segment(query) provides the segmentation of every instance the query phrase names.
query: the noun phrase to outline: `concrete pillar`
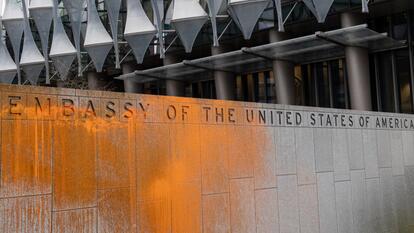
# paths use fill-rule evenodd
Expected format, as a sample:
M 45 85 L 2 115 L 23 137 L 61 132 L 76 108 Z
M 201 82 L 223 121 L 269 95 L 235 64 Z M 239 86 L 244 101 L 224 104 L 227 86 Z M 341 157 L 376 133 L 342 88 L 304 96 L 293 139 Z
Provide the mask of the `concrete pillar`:
M 105 73 L 90 72 L 86 73 L 86 74 L 88 82 L 88 86 L 89 90 L 104 90 L 107 83 L 108 83 L 108 79 Z
M 357 110 L 364 110 L 368 111 L 372 110 L 371 89 L 370 77 L 369 62 L 369 54 L 367 49 L 356 47 L 349 46 L 345 48 L 346 63 L 348 78 L 348 85 L 349 89 L 350 97 L 351 108 Z M 363 15 L 354 13 L 349 12 L 341 14 L 341 23 L 343 28 L 358 25 L 364 23 Z
M 273 72 L 275 79 L 277 104 L 293 105 L 296 103 L 295 98 L 294 68 L 294 64 L 290 62 L 286 61 L 278 60 L 273 60 Z M 279 32 L 275 30 L 271 30 L 269 33 L 269 41 L 272 43 L 281 41 L 287 39 L 287 35 L 285 33 Z
M 124 89 L 126 93 L 143 93 L 144 85 L 140 83 L 135 82 L 133 79 L 127 79 L 125 80 L 124 81 Z M 128 74 L 133 72 L 137 69 L 135 69 L 135 65 L 132 63 L 126 63 L 122 64 L 122 73 L 124 74 Z
M 222 71 L 214 71 L 215 85 L 216 89 L 216 93 L 217 99 L 222 100 L 235 100 L 236 86 L 234 74 Z M 223 47 L 225 46 L 215 47 L 213 46 L 211 49 L 211 53 L 212 55 L 216 55 L 227 52 L 227 50 Z
M 185 83 L 180 81 L 172 80 L 166 80 L 166 91 L 168 96 L 185 96 Z M 168 65 L 173 64 L 180 62 L 177 56 L 175 56 L 171 54 L 166 54 L 164 60 L 164 65 Z

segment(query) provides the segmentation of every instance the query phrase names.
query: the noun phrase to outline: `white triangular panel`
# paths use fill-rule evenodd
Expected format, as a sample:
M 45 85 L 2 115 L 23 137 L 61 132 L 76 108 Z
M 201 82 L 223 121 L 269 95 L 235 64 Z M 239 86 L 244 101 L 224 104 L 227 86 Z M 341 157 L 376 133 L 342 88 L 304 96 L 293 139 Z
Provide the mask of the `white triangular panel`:
M 250 39 L 256 25 L 260 17 L 263 13 L 267 6 L 268 6 L 269 0 L 229 0 L 228 9 L 229 13 L 233 19 L 239 27 L 242 32 L 244 39 Z
M 128 35 L 130 36 L 125 35 L 125 38 L 132 49 L 135 57 L 138 64 L 142 63 L 145 56 L 147 50 L 150 44 L 153 39 L 155 34 L 154 33 L 150 33 L 148 34 L 144 34 Z
M 119 50 L 118 41 L 118 23 L 119 13 L 121 5 L 121 0 L 105 0 L 105 2 L 109 18 L 109 23 L 111 28 L 112 36 L 114 44 L 115 54 L 116 62 L 115 60 L 116 68 L 120 68 Z
M 69 15 L 71 23 L 72 31 L 76 49 L 77 50 L 78 70 L 78 74 L 80 77 L 82 72 L 81 53 L 81 35 L 82 15 L 84 8 L 85 0 L 63 0 L 64 5 Z
M 223 0 L 207 0 L 211 22 L 212 27 L 213 31 L 213 40 L 214 46 L 219 46 L 218 36 L 217 27 L 217 23 L 216 18 L 219 11 L 223 2 Z
M 0 82 L 8 84 L 12 83 L 16 75 L 17 69 L 17 67 L 10 55 L 8 50 L 3 41 L 0 41 Z M 1 36 L 2 38 L 2 33 L 0 29 L 0 38 Z M 0 24 L 0 28 L 1 28 L 1 22 Z
M 278 31 L 283 32 L 285 31 L 284 25 L 284 21 L 282 7 L 281 0 L 273 0 L 275 4 L 276 8 L 278 24 Z
M 94 63 L 95 67 L 98 72 L 101 72 L 106 58 L 113 45 L 113 41 L 111 37 L 106 30 L 102 23 L 98 14 L 94 0 L 88 0 L 88 21 L 86 33 L 85 38 L 84 46 L 88 53 Z
M 52 21 L 53 15 L 53 7 L 52 0 L 31 0 L 29 9 L 32 16 L 34 20 L 40 36 L 42 47 L 43 56 L 45 57 L 46 75 L 46 83 L 50 85 L 49 74 L 49 68 L 48 49 L 50 29 Z
M 19 80 L 19 84 L 21 83 L 20 64 L 20 54 L 21 42 L 23 33 L 25 26 L 24 19 L 21 2 L 17 0 L 6 0 L 5 10 L 3 16 L 3 23 L 7 32 L 7 34 L 10 39 L 12 46 L 14 54 L 14 58 L 17 68 L 17 75 Z
M 112 43 L 108 44 L 103 44 L 98 46 L 94 46 L 86 47 L 85 48 L 92 60 L 95 66 L 97 72 L 102 72 L 105 61 L 108 54 L 112 48 Z
M 150 43 L 154 37 L 156 33 L 156 29 L 147 16 L 142 6 L 141 1 L 133 0 L 127 0 L 127 17 L 125 29 L 124 36 L 134 53 L 136 59 L 138 63 L 142 63 L 144 57 Z
M 23 20 L 24 18 L 22 9 L 23 9 L 21 0 L 6 0 L 5 11 L 4 9 L 3 20 L 4 22 L 10 20 Z
M 189 20 L 183 21 L 178 21 L 174 23 L 174 26 L 179 36 L 184 47 L 186 52 L 189 53 L 192 51 L 192 48 L 197 37 L 201 29 L 207 20 L 207 19 L 203 18 L 199 18 L 197 19 L 192 19 L 190 22 Z
M 335 0 L 303 0 L 303 1 L 305 4 L 315 16 L 317 19 L 319 23 L 321 23 L 325 22 L 325 20 L 334 1 Z
M 167 10 L 165 17 L 165 21 L 164 23 L 168 25 L 172 24 L 171 23 L 172 17 L 173 17 L 174 7 L 174 1 L 171 1 L 171 2 Z
M 369 13 L 369 9 L 368 5 L 370 0 L 361 0 L 362 2 L 362 12 L 365 13 Z
M 4 0 L 0 0 L 0 16 L 3 16 L 3 8 Z
M 154 24 L 158 25 L 159 24 L 163 23 L 165 11 L 164 13 L 164 0 L 151 0 L 152 5 L 153 9 L 154 17 Z
M 54 66 L 58 72 L 61 80 L 66 80 L 72 64 L 76 57 L 76 53 L 74 54 L 62 55 L 54 57 L 51 57 L 52 60 L 54 64 Z
M 29 81 L 31 85 L 35 85 L 38 83 L 39 77 L 40 74 L 44 67 L 44 64 L 42 63 L 38 64 L 34 64 L 25 66 L 22 65 L 22 69 L 25 75 L 25 79 Z
M 163 58 L 165 57 L 164 44 L 163 32 L 164 28 L 164 21 L 163 23 L 164 15 L 164 1 L 162 0 L 151 0 L 152 10 L 153 8 L 154 21 L 157 31 L 157 36 L 159 44 L 158 48 L 160 53 L 160 57 Z
M 172 25 L 175 27 L 176 31 L 180 38 L 184 46 L 187 53 L 191 52 L 194 42 L 196 38 L 202 27 L 208 19 L 208 15 L 199 4 L 196 0 L 176 0 L 174 4 L 174 10 L 173 17 L 171 21 Z
M 0 83 L 7 84 L 12 84 L 16 76 L 16 71 L 12 71 L 8 72 L 1 72 L 0 75 Z
M 50 56 L 53 62 L 55 67 L 59 74 L 61 79 L 65 80 L 67 75 L 74 60 L 77 52 L 75 48 L 72 44 L 67 35 L 64 29 L 59 13 L 58 14 L 57 0 L 54 0 L 54 16 L 53 14 L 54 23 L 53 38 L 51 47 Z
M 37 84 L 38 77 L 44 66 L 45 59 L 44 58 L 37 47 L 34 40 L 26 11 L 23 11 L 25 24 L 24 35 L 23 48 L 20 63 L 21 66 L 26 75 L 26 79 L 28 79 L 32 85 Z M 23 0 L 23 10 L 28 8 Z

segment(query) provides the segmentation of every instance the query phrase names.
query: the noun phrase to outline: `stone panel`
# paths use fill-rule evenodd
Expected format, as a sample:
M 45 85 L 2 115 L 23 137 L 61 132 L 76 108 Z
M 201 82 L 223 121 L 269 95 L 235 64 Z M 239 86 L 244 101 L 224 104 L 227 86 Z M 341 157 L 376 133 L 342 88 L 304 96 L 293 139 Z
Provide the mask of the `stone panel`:
M 229 194 L 224 193 L 222 194 L 204 195 L 203 198 L 203 233 L 230 233 L 230 207 Z
M 356 129 L 347 129 L 348 141 L 349 164 L 351 170 L 355 170 L 364 169 L 364 162 L 363 149 L 362 134 L 362 130 Z
M 408 166 L 414 166 L 414 133 L 409 131 L 403 131 L 402 133 L 403 149 L 404 153 L 404 157 L 405 165 Z
M 393 191 L 392 200 L 393 204 L 395 207 L 397 215 L 397 224 L 398 230 L 399 232 L 403 232 L 405 233 L 406 228 L 408 224 L 407 207 L 407 189 L 404 176 L 394 176 L 393 179 Z
M 34 196 L 14 198 L 8 198 L 0 199 L 0 232 L 7 233 L 51 233 L 51 195 L 44 195 L 42 196 Z
M 291 233 L 300 233 L 299 216 L 298 191 L 297 182 L 297 175 L 290 175 L 288 176 L 278 176 L 278 196 L 279 216 L 280 232 Z
M 401 132 L 397 131 L 393 131 L 392 133 L 391 131 L 391 149 L 392 165 L 393 175 L 396 176 L 400 175 L 404 175 L 404 161 L 403 150 L 402 137 Z
M 366 180 L 367 192 L 367 200 L 366 205 L 368 225 L 367 224 L 368 230 L 368 232 L 382 232 L 380 218 L 381 220 L 380 207 L 381 204 L 380 199 L 380 192 L 379 179 L 375 178 L 376 179 L 368 179 Z
M 98 193 L 98 232 L 101 233 L 126 232 L 136 232 L 137 228 L 137 218 L 136 191 L 135 187 L 131 188 L 116 189 L 100 190 Z
M 159 200 L 151 200 L 139 201 L 137 209 L 138 211 L 137 219 L 138 227 L 138 232 L 164 233 L 167 232 L 167 233 L 171 232 L 171 223 L 172 219 L 171 214 L 171 201 L 166 199 L 161 199 Z
M 54 210 L 60 210 L 90 207 L 96 206 L 97 191 L 96 164 L 96 128 L 94 124 L 88 123 L 84 123 L 73 121 L 60 121 L 55 124 L 54 137 L 53 178 L 53 206 Z
M 214 125 L 206 125 L 200 127 L 200 131 L 204 132 L 200 135 L 201 141 L 201 161 L 202 167 L 202 190 L 203 194 L 220 193 L 229 192 L 229 183 L 228 179 L 229 175 L 228 148 L 227 137 L 227 133 L 225 128 Z
M 97 212 L 96 208 L 88 208 L 84 209 L 70 210 L 65 211 L 53 212 L 53 223 L 52 227 L 53 229 L 53 233 L 97 233 Z
M 122 123 L 118 122 L 114 123 L 106 122 L 98 126 L 97 140 L 98 162 L 97 179 L 98 177 L 98 189 L 134 187 L 136 186 L 136 167 L 135 144 L 135 124 Z
M 378 178 L 379 176 L 377 152 L 377 142 L 376 131 L 371 130 L 370 130 L 363 131 L 364 158 L 365 164 L 366 177 L 367 179 L 372 178 Z
M 296 170 L 296 165 L 295 140 L 295 130 L 292 128 L 277 128 L 276 130 L 277 134 L 276 139 L 276 163 L 277 167 L 276 170 L 278 175 L 289 175 L 296 174 L 297 168 Z
M 45 194 L 50 194 L 52 191 L 51 187 L 52 159 L 51 155 L 52 151 L 51 139 L 53 124 L 49 121 L 30 121 L 20 120 L 16 121 L 8 120 L 3 120 L 1 124 L 2 131 L 1 138 L 2 142 L 0 163 L 1 167 L 0 197 L 11 197 L 32 195 Z
M 334 171 L 333 151 L 332 146 L 332 138 L 333 130 L 331 129 L 322 129 L 316 128 L 318 129 L 314 129 L 315 152 L 316 166 L 316 171 L 319 172 L 330 172 Z
M 351 171 L 351 179 L 352 201 L 352 209 L 353 223 L 352 228 L 354 233 L 359 232 L 367 232 L 366 229 L 368 223 L 367 218 L 367 212 L 365 208 L 367 200 L 366 189 L 365 177 L 365 173 L 362 169 L 361 171 Z
M 318 204 L 317 187 L 316 183 L 311 185 L 303 185 L 298 187 L 299 197 L 300 219 L 300 233 L 319 233 L 319 217 Z
M 196 233 L 201 233 L 202 229 L 201 190 L 201 184 L 198 182 L 194 182 L 188 183 L 175 184 L 173 188 L 172 207 L 172 232 L 175 233 L 189 232 Z
M 254 136 L 259 139 L 257 143 L 257 149 L 258 151 L 255 157 L 254 166 L 255 189 L 273 188 L 277 186 L 276 167 L 276 151 L 274 129 L 270 127 L 258 127 L 254 131 L 253 137 Z
M 171 165 L 171 173 L 173 182 L 196 182 L 200 183 L 201 177 L 201 166 L 200 139 L 199 126 L 191 124 L 177 124 L 171 126 L 170 129 Z
M 408 216 L 408 223 L 412 225 L 414 225 L 414 167 L 407 167 L 405 173 L 405 178 L 407 190 L 407 198 Z
M 317 173 L 318 197 L 319 202 L 320 224 L 320 233 L 334 233 L 338 230 L 337 226 L 336 209 L 335 196 L 334 175 L 332 171 L 328 173 Z
M 262 140 L 252 136 L 253 131 L 251 127 L 241 126 L 229 126 L 228 129 L 229 141 L 228 139 L 229 147 L 229 174 L 230 178 L 249 178 L 254 176 L 254 163 L 257 151 L 257 148 L 259 145 L 258 141 Z
M 336 182 L 335 184 L 336 200 L 337 218 L 338 228 L 338 233 L 352 233 L 352 228 L 348 227 L 353 225 L 352 206 L 352 197 L 351 182 L 349 181 L 344 181 L 342 182 Z
M 254 193 L 254 179 L 234 179 L 230 181 L 230 209 L 231 231 L 233 233 L 252 233 L 256 232 L 255 206 Z
M 166 202 L 170 202 L 171 185 L 171 169 L 170 165 L 171 160 L 170 155 L 169 132 L 169 128 L 162 124 L 149 123 L 151 124 L 137 125 L 137 141 L 136 145 L 137 157 L 137 179 L 138 201 L 159 201 L 163 200 Z
M 277 189 L 263 189 L 261 190 L 256 190 L 255 193 L 256 211 L 256 215 L 257 233 L 279 233 L 279 221 L 278 202 L 278 198 Z
M 377 133 L 378 156 L 378 163 L 380 168 L 388 168 L 392 167 L 392 159 L 391 146 L 391 142 L 390 131 L 382 130 L 378 130 Z
M 345 181 L 350 180 L 350 172 L 349 174 L 350 169 L 348 151 L 347 143 L 348 145 L 346 131 L 341 129 L 335 129 L 333 133 L 333 140 L 332 138 L 333 146 L 334 168 L 334 175 L 335 181 Z
M 312 184 L 316 184 L 315 161 L 315 152 L 314 145 L 313 130 L 309 128 L 305 128 L 301 129 L 295 129 L 296 157 L 297 155 L 297 167 L 298 183 L 299 185 Z
M 393 183 L 392 168 L 380 168 L 380 189 L 381 189 L 380 193 L 381 205 L 380 204 L 381 212 L 380 210 L 381 216 L 381 225 L 384 232 L 397 232 L 397 218 L 396 207 L 393 203 L 393 198 L 392 200 L 393 192 Z

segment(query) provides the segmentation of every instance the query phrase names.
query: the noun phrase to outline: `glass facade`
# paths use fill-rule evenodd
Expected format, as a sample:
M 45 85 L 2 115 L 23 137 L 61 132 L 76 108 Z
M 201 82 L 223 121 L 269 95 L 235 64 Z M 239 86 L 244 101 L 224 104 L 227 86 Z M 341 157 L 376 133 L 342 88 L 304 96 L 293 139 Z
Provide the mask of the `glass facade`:
M 413 70 L 413 56 L 412 41 L 413 33 L 412 12 L 409 11 L 396 14 L 373 18 L 368 21 L 369 27 L 376 31 L 388 33 L 389 36 L 398 41 L 407 41 L 406 46 L 395 50 L 385 51 L 381 51 L 370 54 L 370 73 L 373 110 L 377 111 L 409 113 L 414 113 L 414 98 L 412 89 L 414 81 Z M 344 58 L 340 58 L 335 60 L 323 61 L 306 64 L 296 64 L 295 71 L 296 102 L 298 105 L 345 109 L 351 108 L 346 68 L 346 62 Z M 269 103 L 276 103 L 275 86 L 275 82 L 272 71 L 266 70 L 265 71 L 251 74 L 239 75 L 236 78 L 236 99 L 240 101 L 247 101 Z

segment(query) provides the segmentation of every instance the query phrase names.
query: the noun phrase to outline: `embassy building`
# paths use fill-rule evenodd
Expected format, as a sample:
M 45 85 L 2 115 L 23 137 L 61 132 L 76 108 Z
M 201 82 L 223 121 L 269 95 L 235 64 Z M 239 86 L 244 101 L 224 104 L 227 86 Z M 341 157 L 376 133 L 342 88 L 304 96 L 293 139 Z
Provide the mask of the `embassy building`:
M 88 3 L 83 0 L 55 3 L 51 0 L 38 0 L 25 4 L 12 1 L 3 1 L 3 29 L 2 57 L 5 62 L 0 66 L 1 79 L 3 83 L 38 84 L 86 89 L 113 90 L 149 94 L 268 103 L 290 104 L 306 106 L 408 113 L 413 113 L 414 98 L 412 93 L 413 77 L 411 12 L 413 5 L 410 1 L 363 0 L 249 1 L 203 1 L 196 3 L 185 1 L 173 4 L 169 1 L 144 1 L 140 3 L 124 1 L 99 1 Z
M 411 0 L 108 0 L 0 0 L 1 13 L 0 68 L 0 140 L 0 233 L 63 233 L 82 232 L 95 233 L 410 233 L 414 232 L 414 63 L 413 55 L 414 4 Z

